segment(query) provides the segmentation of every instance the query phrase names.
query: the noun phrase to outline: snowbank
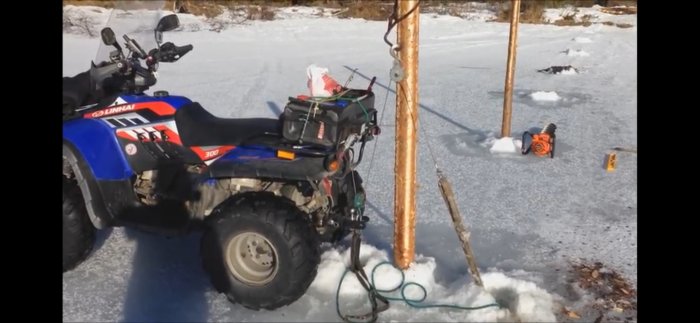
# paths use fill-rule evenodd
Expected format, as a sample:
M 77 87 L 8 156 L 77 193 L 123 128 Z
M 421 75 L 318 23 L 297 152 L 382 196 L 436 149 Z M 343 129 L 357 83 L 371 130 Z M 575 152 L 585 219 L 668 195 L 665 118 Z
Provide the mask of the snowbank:
M 489 150 L 493 153 L 516 153 L 520 152 L 522 144 L 521 140 L 514 139 L 511 137 L 504 137 L 493 141 L 493 144 Z
M 586 57 L 591 55 L 587 52 L 583 50 L 580 50 L 568 49 L 563 52 L 568 56 L 577 57 L 575 56 L 582 57 Z
M 501 306 L 470 310 L 464 310 L 440 308 L 420 309 L 412 308 L 402 302 L 392 300 L 390 309 L 380 315 L 379 321 L 391 320 L 413 322 L 456 320 L 463 322 L 499 322 L 519 319 L 526 322 L 539 321 L 555 322 L 554 312 L 556 307 L 552 295 L 538 287 L 535 283 L 509 277 L 500 272 L 489 272 L 482 275 L 485 290 L 472 283 L 466 276 L 456 281 L 443 285 L 436 282 L 442 277 L 436 277 L 436 262 L 434 258 L 421 255 L 417 255 L 416 259 L 405 272 L 405 284 L 411 282 L 418 283 L 425 287 L 427 293 L 426 298 L 420 305 L 432 305 L 437 304 L 476 307 L 495 303 Z M 344 250 L 332 249 L 323 253 L 318 276 L 311 286 L 309 294 L 320 299 L 334 299 L 339 280 L 349 264 L 350 248 Z M 352 273 L 348 273 L 340 291 L 341 314 L 357 314 L 366 312 L 369 308 L 366 291 Z M 363 268 L 369 276 L 376 265 L 389 261 L 387 251 L 362 243 L 360 257 L 365 264 Z M 384 265 L 377 268 L 374 279 L 378 289 L 391 289 L 397 287 L 401 277 L 400 272 L 392 266 Z M 405 290 L 406 298 L 414 300 L 421 299 L 424 295 L 420 289 L 410 285 Z M 400 297 L 400 291 L 385 294 L 392 297 Z
M 561 97 L 554 91 L 537 91 L 532 93 L 531 92 L 530 96 L 533 100 L 540 101 L 557 101 L 561 99 Z

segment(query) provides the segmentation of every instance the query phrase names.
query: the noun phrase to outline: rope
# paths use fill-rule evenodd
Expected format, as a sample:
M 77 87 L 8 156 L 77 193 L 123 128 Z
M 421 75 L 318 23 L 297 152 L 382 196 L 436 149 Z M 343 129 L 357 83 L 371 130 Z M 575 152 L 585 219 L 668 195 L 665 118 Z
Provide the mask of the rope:
M 423 285 L 413 282 L 405 283 L 405 274 L 388 261 L 383 261 L 374 266 L 370 275 L 370 284 L 369 289 L 385 299 L 391 301 L 402 301 L 410 307 L 419 309 L 430 308 L 445 308 L 457 310 L 477 310 L 492 307 L 500 307 L 498 303 L 493 303 L 477 306 L 464 306 L 452 304 L 425 304 L 421 303 L 427 298 L 427 291 Z M 386 265 L 390 266 L 400 273 L 401 279 L 399 283 L 396 287 L 388 289 L 377 289 L 375 286 L 375 275 L 378 268 Z M 336 311 L 339 316 L 349 322 L 356 323 L 361 323 L 358 321 L 349 320 L 350 317 L 362 319 L 368 315 L 343 315 L 340 310 L 340 290 L 347 274 L 351 269 L 347 267 L 339 282 L 336 294 Z M 422 291 L 422 296 L 413 299 L 406 296 L 406 289 L 410 286 L 414 286 L 418 288 Z M 391 293 L 396 291 L 400 291 L 400 297 L 393 297 L 381 293 Z
M 408 106 L 409 113 L 411 116 L 412 124 L 415 131 L 420 131 L 424 138 L 428 137 L 423 128 L 418 128 L 417 124 L 416 115 L 414 114 L 410 105 L 406 105 Z M 436 173 L 440 173 L 441 171 L 439 167 L 438 168 L 438 163 L 433 150 L 430 144 L 426 142 L 426 147 L 427 145 L 432 160 L 436 169 Z M 401 83 L 396 83 L 398 90 L 403 96 L 405 101 L 408 102 L 408 99 L 406 94 Z

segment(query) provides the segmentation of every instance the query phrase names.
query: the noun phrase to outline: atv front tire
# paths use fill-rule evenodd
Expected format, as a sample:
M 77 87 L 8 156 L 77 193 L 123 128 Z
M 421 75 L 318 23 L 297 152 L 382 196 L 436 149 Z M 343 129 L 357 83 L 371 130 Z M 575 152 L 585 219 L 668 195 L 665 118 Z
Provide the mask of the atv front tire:
M 95 228 L 90 221 L 80 189 L 77 183 L 64 177 L 63 180 L 63 272 L 73 269 L 87 258 L 93 248 L 95 241 Z
M 305 213 L 301 211 L 289 200 L 269 194 L 257 193 L 236 195 L 222 204 L 207 220 L 207 227 L 202 237 L 201 250 L 203 265 L 215 288 L 220 292 L 225 294 L 231 303 L 237 303 L 254 310 L 265 309 L 272 310 L 292 303 L 304 294 L 315 277 L 320 260 L 319 239 Z

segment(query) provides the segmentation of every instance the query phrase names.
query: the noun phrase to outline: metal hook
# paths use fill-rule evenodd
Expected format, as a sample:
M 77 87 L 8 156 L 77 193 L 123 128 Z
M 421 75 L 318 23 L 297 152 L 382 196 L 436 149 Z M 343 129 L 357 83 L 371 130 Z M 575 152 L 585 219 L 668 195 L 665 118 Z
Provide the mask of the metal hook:
M 394 58 L 393 65 L 390 71 L 391 80 L 395 82 L 399 82 L 403 80 L 405 76 L 405 73 L 401 65 L 401 62 L 397 54 L 399 49 L 399 45 L 393 45 L 390 49 L 390 55 Z
M 400 48 L 398 45 L 399 44 L 395 44 L 390 47 L 390 55 L 396 60 L 400 62 L 400 60 L 398 57 L 398 52 Z

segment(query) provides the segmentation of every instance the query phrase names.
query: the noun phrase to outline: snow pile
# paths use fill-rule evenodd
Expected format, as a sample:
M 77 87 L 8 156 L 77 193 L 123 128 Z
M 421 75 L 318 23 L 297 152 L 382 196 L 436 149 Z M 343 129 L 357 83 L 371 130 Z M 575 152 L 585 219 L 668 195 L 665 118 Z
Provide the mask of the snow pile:
M 591 55 L 587 52 L 582 50 L 578 50 L 568 49 L 563 52 L 568 56 L 575 56 L 584 57 L 589 56 Z
M 581 22 L 581 17 L 578 13 L 576 8 L 570 7 L 565 7 L 563 8 L 559 8 L 551 9 L 553 8 L 545 9 L 543 16 L 543 21 L 547 23 L 554 23 L 560 20 L 564 20 L 564 17 L 569 17 L 573 16 L 575 22 Z
M 70 34 L 87 35 L 91 37 L 98 37 L 100 29 L 105 26 L 111 14 L 113 9 L 91 6 L 83 6 L 65 5 L 63 9 L 63 32 Z M 250 25 L 255 21 L 248 19 L 248 12 L 244 6 L 233 8 L 223 8 L 222 13 L 215 17 L 208 18 L 204 16 L 196 16 L 191 14 L 177 13 L 181 25 L 175 31 L 195 32 L 200 31 L 213 31 L 218 32 L 236 26 Z M 315 7 L 284 7 L 272 9 L 275 13 L 275 20 L 302 19 L 323 18 L 332 17 L 341 11 L 337 9 Z M 171 11 L 163 10 L 164 13 L 172 13 Z M 130 11 L 138 15 L 139 11 Z M 138 19 L 137 15 L 134 19 Z
M 492 145 L 490 149 L 491 153 L 518 153 L 521 149 L 522 143 L 520 140 L 514 139 L 511 137 L 504 137 L 499 139 L 493 140 Z
M 63 7 L 63 32 L 73 34 L 86 35 L 90 37 L 98 37 L 100 29 L 106 24 L 112 9 L 93 6 L 81 6 L 67 5 Z
M 392 320 L 418 322 L 437 321 L 486 322 L 498 322 L 506 320 L 539 321 L 555 321 L 553 297 L 534 283 L 509 277 L 500 272 L 483 273 L 482 278 L 486 291 L 472 283 L 467 274 L 461 278 L 444 286 L 436 282 L 436 263 L 435 258 L 417 255 L 415 260 L 405 272 L 405 283 L 414 282 L 424 286 L 427 293 L 426 298 L 421 305 L 444 304 L 473 307 L 497 303 L 500 307 L 491 307 L 474 310 L 461 310 L 441 308 L 417 309 L 398 301 L 392 301 L 389 309 L 381 314 L 378 320 L 382 321 L 388 318 Z M 331 249 L 323 253 L 317 277 L 311 285 L 308 292 L 300 301 L 304 303 L 304 298 L 311 297 L 323 300 L 334 300 L 339 281 L 350 263 L 350 247 L 344 250 Z M 341 314 L 356 314 L 366 312 L 370 309 L 366 292 L 353 273 L 348 273 L 340 290 Z M 394 289 L 400 282 L 401 276 L 399 270 L 389 265 L 382 265 L 375 270 L 375 284 L 378 289 Z M 387 252 L 363 243 L 361 247 L 360 259 L 365 264 L 364 269 L 369 276 L 374 268 L 382 262 L 389 261 Z M 418 300 L 424 296 L 419 288 L 409 287 L 405 289 L 406 298 Z M 400 298 L 400 290 L 387 295 Z
M 499 320 L 506 319 L 518 319 L 524 322 L 554 322 L 555 318 L 554 314 L 555 308 L 553 297 L 546 291 L 538 287 L 535 283 L 516 279 L 509 277 L 502 273 L 496 272 L 490 272 L 483 275 L 482 278 L 486 291 L 495 297 L 499 304 L 504 305 L 508 308 L 510 313 L 515 313 L 510 317 L 498 317 Z
M 333 17 L 344 11 L 340 9 L 317 7 L 292 6 L 290 7 L 285 7 L 274 9 L 275 13 L 275 19 L 304 19 L 324 17 L 326 18 Z
M 460 8 L 459 6 L 455 5 L 448 7 L 428 8 L 424 9 L 426 13 L 422 14 L 433 18 L 448 17 L 452 17 L 469 21 L 484 22 L 494 21 L 498 18 L 495 12 L 491 9 Z
M 627 24 L 636 25 L 637 19 L 637 15 L 633 14 L 617 15 L 604 12 L 605 8 L 595 4 L 593 7 L 579 7 L 547 8 L 543 14 L 545 22 L 552 24 L 565 19 L 566 16 L 569 19 L 573 18 L 575 23 L 579 23 L 588 22 L 596 24 L 600 23 L 615 24 Z
M 531 92 L 530 96 L 533 100 L 540 101 L 557 101 L 561 99 L 561 97 L 554 91 L 537 91 L 532 93 Z
M 487 22 L 496 20 L 498 17 L 497 13 L 491 5 L 487 3 L 479 2 L 473 2 L 469 2 L 459 3 L 454 3 L 448 6 L 453 12 L 457 11 L 460 18 L 471 21 Z M 449 11 L 442 14 L 449 14 L 450 9 Z
M 569 68 L 565 69 L 562 69 L 560 73 L 557 74 L 566 75 L 573 75 L 578 74 L 578 71 L 574 68 Z
M 212 26 L 210 22 L 207 22 L 205 18 L 201 16 L 196 16 L 191 14 L 187 14 L 177 13 L 178 17 L 180 21 L 180 27 L 177 28 L 176 31 L 180 31 L 193 32 L 205 30 L 210 30 Z M 225 15 L 229 15 L 230 13 L 227 8 L 220 16 L 214 18 L 209 21 L 220 21 Z
M 478 11 L 464 12 L 460 13 L 460 17 L 466 20 L 473 21 L 486 22 L 494 20 L 498 17 L 497 16 L 493 11 L 489 10 L 476 10 Z

